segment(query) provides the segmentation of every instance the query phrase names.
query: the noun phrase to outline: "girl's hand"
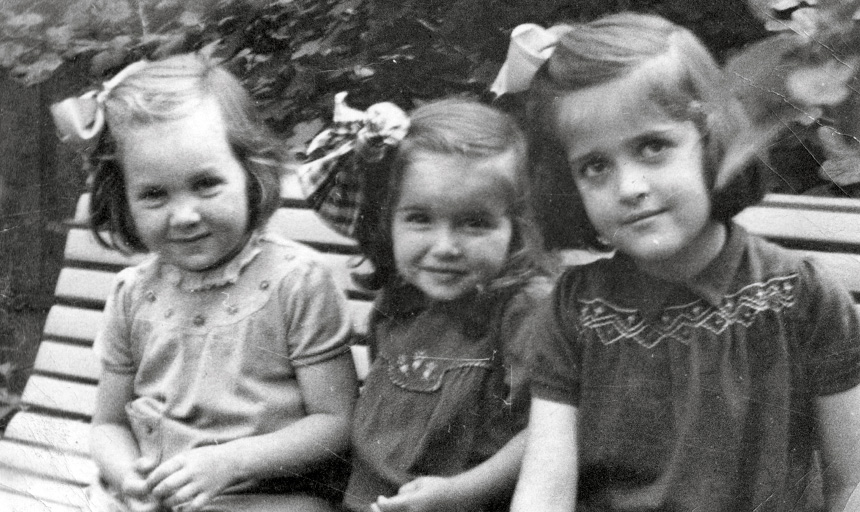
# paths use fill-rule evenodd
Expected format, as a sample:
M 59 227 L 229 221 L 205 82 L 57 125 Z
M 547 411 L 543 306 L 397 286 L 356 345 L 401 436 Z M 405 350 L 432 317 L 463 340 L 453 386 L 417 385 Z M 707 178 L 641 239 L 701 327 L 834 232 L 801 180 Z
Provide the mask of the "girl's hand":
M 468 510 L 464 503 L 458 503 L 457 490 L 451 478 L 429 476 L 417 478 L 401 487 L 396 496 L 390 497 L 380 496 L 375 504 L 380 512 L 431 512 Z
M 149 488 L 147 485 L 146 477 L 155 466 L 155 460 L 147 458 L 139 458 L 135 463 L 134 467 L 135 471 L 127 475 L 123 480 L 121 487 L 123 500 L 132 512 L 157 512 L 159 509 L 159 501 L 149 493 Z
M 146 480 L 147 485 L 154 496 L 162 500 L 166 507 L 180 507 L 183 512 L 192 512 L 200 509 L 235 481 L 233 471 L 236 467 L 224 446 L 204 446 L 179 454 L 164 462 L 154 469 Z

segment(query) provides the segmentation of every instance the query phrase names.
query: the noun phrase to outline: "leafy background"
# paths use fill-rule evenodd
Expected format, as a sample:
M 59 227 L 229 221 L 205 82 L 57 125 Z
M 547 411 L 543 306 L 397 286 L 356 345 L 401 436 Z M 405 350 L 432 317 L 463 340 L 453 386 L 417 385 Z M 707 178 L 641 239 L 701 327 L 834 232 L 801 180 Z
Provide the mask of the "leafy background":
M 71 62 L 85 62 L 94 84 L 127 63 L 143 57 L 154 58 L 210 45 L 252 92 L 266 118 L 276 131 L 289 135 L 297 128 L 301 137 L 317 129 L 330 112 L 333 93 L 350 90 L 350 101 L 360 106 L 387 99 L 409 109 L 419 101 L 451 94 L 483 95 L 505 56 L 510 28 L 525 21 L 546 24 L 565 19 L 589 19 L 608 12 L 629 9 L 656 12 L 694 29 L 720 57 L 766 33 L 744 1 L 663 0 L 623 1 L 591 0 L 569 1 L 545 0 L 309 0 L 249 1 L 199 0 L 75 0 L 57 1 L 7 0 L 0 9 L 0 63 L 17 79 L 30 85 L 44 80 Z
M 333 95 L 340 90 L 350 90 L 350 102 L 362 108 L 378 101 L 392 101 L 409 110 L 421 101 L 452 94 L 468 94 L 487 98 L 487 88 L 505 56 L 510 28 L 527 21 L 547 25 L 563 20 L 587 20 L 611 12 L 631 9 L 659 14 L 695 31 L 723 64 L 727 62 L 737 89 L 764 130 L 778 125 L 783 136 L 774 147 L 772 189 L 783 192 L 820 191 L 860 197 L 860 126 L 855 72 L 860 44 L 855 16 L 860 0 L 283 0 L 4 0 L 0 5 L 0 66 L 23 84 L 37 84 L 72 66 L 87 68 L 90 87 L 136 59 L 160 57 L 207 46 L 244 81 L 271 127 L 299 147 L 329 119 Z M 834 96 L 834 90 L 853 92 Z M 67 96 L 80 91 L 60 91 Z

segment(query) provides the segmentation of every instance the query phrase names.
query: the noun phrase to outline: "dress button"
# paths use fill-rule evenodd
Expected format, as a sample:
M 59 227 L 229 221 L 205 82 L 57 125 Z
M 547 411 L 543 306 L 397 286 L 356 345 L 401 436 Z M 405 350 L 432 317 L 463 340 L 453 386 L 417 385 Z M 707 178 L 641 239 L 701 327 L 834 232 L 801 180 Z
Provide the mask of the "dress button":
M 193 318 L 193 324 L 197 326 L 201 326 L 205 323 L 205 319 L 203 315 L 198 315 Z
M 265 280 L 260 283 L 260 289 L 262 290 L 266 290 L 269 288 L 270 284 L 268 280 Z

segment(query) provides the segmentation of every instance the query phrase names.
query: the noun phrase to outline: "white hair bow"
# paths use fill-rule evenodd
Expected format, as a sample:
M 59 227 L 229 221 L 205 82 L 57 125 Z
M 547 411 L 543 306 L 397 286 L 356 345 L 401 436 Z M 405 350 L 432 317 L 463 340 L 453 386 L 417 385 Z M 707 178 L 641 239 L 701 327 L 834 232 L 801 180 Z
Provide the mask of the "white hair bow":
M 559 39 L 560 34 L 568 28 L 560 24 L 547 29 L 535 24 L 521 24 L 513 29 L 507 56 L 490 90 L 498 96 L 507 93 L 514 93 L 528 90 L 534 77 L 538 70 L 551 56 Z
M 50 110 L 61 141 L 66 143 L 79 144 L 92 140 L 101 132 L 105 124 L 104 102 L 113 89 L 129 76 L 137 72 L 146 65 L 147 61 L 142 60 L 130 64 L 109 80 L 104 82 L 100 90 L 93 90 L 77 97 L 68 98 L 62 101 L 51 105 Z

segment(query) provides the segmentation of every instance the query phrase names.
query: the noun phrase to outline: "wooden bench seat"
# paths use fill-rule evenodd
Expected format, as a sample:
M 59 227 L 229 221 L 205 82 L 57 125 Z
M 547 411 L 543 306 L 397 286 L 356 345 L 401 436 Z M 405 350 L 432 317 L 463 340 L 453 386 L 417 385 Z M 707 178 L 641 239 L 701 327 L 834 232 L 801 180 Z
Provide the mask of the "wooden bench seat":
M 99 364 L 91 348 L 94 337 L 101 323 L 103 305 L 115 275 L 122 268 L 140 261 L 141 255 L 130 258 L 99 246 L 84 225 L 86 205 L 83 200 L 75 220 L 69 224 L 64 264 L 55 289 L 56 303 L 49 312 L 32 374 L 22 396 L 23 409 L 12 418 L 0 443 L 0 512 L 15 512 L 88 510 L 83 489 L 96 472 L 95 464 L 88 457 L 88 423 L 94 410 Z M 811 252 L 835 272 L 856 297 L 860 298 L 860 201 L 771 195 L 762 205 L 747 209 L 737 219 L 749 230 L 797 250 Z M 270 229 L 282 235 L 307 244 L 320 251 L 322 261 L 331 268 L 337 282 L 347 294 L 354 326 L 358 333 L 366 333 L 372 295 L 354 286 L 350 272 L 365 270 L 354 242 L 330 230 L 295 196 L 284 197 L 284 205 L 272 219 Z M 353 353 L 360 377 L 366 375 L 368 365 L 367 348 L 356 344 Z

